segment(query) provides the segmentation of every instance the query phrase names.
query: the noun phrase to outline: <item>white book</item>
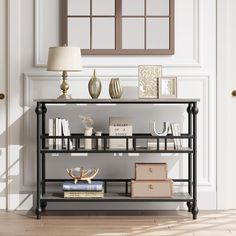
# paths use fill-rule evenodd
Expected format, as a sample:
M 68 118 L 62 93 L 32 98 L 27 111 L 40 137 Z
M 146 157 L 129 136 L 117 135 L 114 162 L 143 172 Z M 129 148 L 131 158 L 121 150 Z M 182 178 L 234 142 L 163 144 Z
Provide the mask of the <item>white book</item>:
M 56 118 L 56 136 L 62 136 L 62 127 L 61 120 L 60 118 Z M 62 149 L 62 138 L 56 138 L 56 149 L 58 150 Z
M 175 127 L 175 123 L 171 123 L 171 128 L 172 134 L 173 136 L 177 136 L 176 128 Z M 177 151 L 179 149 L 178 140 L 179 139 L 173 139 L 175 148 Z
M 179 123 L 174 123 L 174 125 L 176 133 L 177 136 L 181 136 L 180 126 Z M 182 139 L 177 139 L 178 143 L 178 149 L 180 149 L 181 151 L 182 147 Z
M 179 124 L 175 123 L 171 123 L 171 127 L 172 133 L 174 136 L 179 136 L 181 135 L 180 128 Z M 179 138 L 175 138 L 177 139 L 174 139 L 175 148 L 178 150 L 181 150 L 182 148 L 182 143 L 180 139 Z
M 109 120 L 109 135 L 112 136 L 132 136 L 132 123 L 130 118 L 124 117 L 110 117 Z M 109 148 L 112 149 L 126 149 L 126 139 L 110 139 L 109 142 Z M 128 149 L 132 149 L 133 147 L 132 143 L 132 139 L 129 139 L 128 142 Z
M 69 121 L 65 119 L 62 119 L 62 131 L 64 136 L 70 136 L 71 134 L 69 127 Z M 62 139 L 64 140 L 64 144 L 67 149 L 68 143 L 68 139 L 66 138 L 67 139 Z M 70 149 L 73 149 L 73 147 L 71 139 L 69 139 Z
M 50 118 L 49 120 L 48 127 L 48 132 L 49 136 L 53 136 L 54 135 L 53 128 L 54 124 L 52 123 L 54 123 L 54 119 Z M 54 140 L 52 139 L 50 139 L 48 140 L 49 144 L 48 142 L 49 146 L 49 149 L 53 149 L 54 148 L 53 144 L 54 146 Z

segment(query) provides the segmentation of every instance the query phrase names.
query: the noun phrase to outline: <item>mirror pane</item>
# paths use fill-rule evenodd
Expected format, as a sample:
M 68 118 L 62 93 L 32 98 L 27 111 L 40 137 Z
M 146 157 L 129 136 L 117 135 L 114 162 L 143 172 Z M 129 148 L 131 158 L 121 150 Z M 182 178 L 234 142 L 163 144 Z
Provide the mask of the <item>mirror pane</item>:
M 87 18 L 68 18 L 68 46 L 78 46 L 82 49 L 89 49 L 90 47 L 90 18 L 86 17 Z
M 144 0 L 122 0 L 122 15 L 125 16 L 144 16 Z
M 125 49 L 144 49 L 144 18 L 123 18 L 122 21 L 122 48 Z
M 146 12 L 147 16 L 169 16 L 169 0 L 146 0 Z
M 90 15 L 90 0 L 68 0 L 68 15 Z
M 169 49 L 169 18 L 147 18 L 146 27 L 146 43 L 147 49 Z
M 94 17 L 92 21 L 92 49 L 115 49 L 115 19 L 113 18 L 96 18 Z
M 115 14 L 115 0 L 92 0 L 92 14 L 95 15 L 109 15 L 114 16 Z

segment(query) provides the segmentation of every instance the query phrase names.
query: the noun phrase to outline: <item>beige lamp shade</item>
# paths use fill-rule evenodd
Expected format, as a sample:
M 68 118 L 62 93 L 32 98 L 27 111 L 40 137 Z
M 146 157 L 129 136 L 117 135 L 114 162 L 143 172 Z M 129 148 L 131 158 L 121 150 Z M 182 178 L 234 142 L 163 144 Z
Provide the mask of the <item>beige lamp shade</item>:
M 81 51 L 79 47 L 70 47 L 64 46 L 62 47 L 50 47 L 49 49 L 47 66 L 47 70 L 50 71 L 82 71 Z

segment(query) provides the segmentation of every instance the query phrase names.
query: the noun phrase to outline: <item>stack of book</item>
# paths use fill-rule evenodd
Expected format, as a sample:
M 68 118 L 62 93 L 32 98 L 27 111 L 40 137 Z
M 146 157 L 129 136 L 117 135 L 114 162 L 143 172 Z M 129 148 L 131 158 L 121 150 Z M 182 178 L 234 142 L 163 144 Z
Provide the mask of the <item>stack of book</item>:
M 71 182 L 68 181 L 63 183 L 64 198 L 100 198 L 104 197 L 104 188 L 103 181 L 92 181 L 90 185 L 87 181 L 80 181 L 75 184 L 75 183 L 71 181 Z
M 48 125 L 49 132 L 49 136 L 58 136 L 60 137 L 65 136 L 69 136 L 71 135 L 69 127 L 69 123 L 68 120 L 59 118 L 50 118 L 49 121 L 49 127 Z M 71 150 L 73 147 L 72 141 L 71 139 L 55 138 L 53 139 L 49 139 L 49 149 L 54 149 L 59 150 L 63 148 L 67 148 L 68 146 L 68 139 L 69 141 L 69 145 Z

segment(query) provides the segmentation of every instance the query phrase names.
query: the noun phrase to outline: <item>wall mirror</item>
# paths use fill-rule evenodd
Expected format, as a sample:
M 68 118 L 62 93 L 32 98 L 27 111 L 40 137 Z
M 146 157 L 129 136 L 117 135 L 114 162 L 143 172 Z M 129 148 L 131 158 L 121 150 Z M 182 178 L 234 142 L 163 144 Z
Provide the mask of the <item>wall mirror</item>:
M 81 47 L 83 55 L 167 55 L 174 55 L 174 0 L 62 0 L 62 21 L 63 26 L 62 35 L 62 41 L 70 46 L 77 46 Z

